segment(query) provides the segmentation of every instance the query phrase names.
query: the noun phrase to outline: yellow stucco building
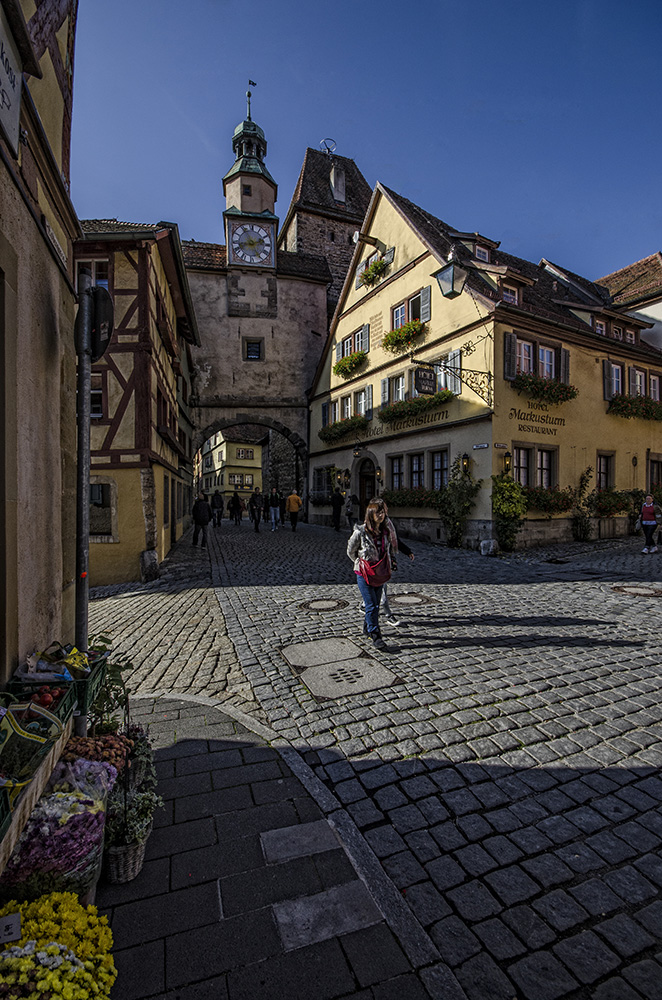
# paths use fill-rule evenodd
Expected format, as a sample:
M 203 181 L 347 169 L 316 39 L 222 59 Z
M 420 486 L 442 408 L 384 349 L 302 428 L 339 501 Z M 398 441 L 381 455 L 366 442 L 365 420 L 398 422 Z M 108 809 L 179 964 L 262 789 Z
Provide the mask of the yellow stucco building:
M 84 268 L 91 274 L 93 284 L 105 286 L 114 300 L 115 330 L 106 354 L 93 366 L 91 434 L 90 586 L 151 578 L 158 573 L 158 565 L 188 525 L 192 503 L 193 467 L 192 441 L 193 429 L 189 408 L 192 369 L 189 346 L 199 342 L 177 226 L 168 222 L 146 225 L 106 220 L 83 220 L 84 239 L 76 244 L 77 276 Z
M 520 544 L 571 538 L 570 513 L 549 514 L 530 504 L 535 495 L 543 507 L 554 488 L 576 487 L 583 470 L 593 469 L 592 486 L 600 490 L 646 489 L 662 480 L 662 424 L 660 420 L 621 416 L 635 396 L 645 400 L 649 417 L 661 406 L 662 353 L 640 338 L 647 324 L 614 304 L 608 289 L 543 259 L 537 265 L 503 252 L 498 242 L 476 233 L 459 232 L 381 184 L 376 186 L 330 330 L 312 393 L 310 461 L 311 520 L 326 522 L 331 510 L 323 501 L 336 483 L 359 499 L 361 510 L 373 494 L 386 491 L 402 531 L 438 542 L 446 538 L 436 511 L 412 503 L 430 490 L 443 490 L 455 459 L 482 484 L 466 529 L 465 543 L 472 546 L 493 538 L 492 476 L 507 472 L 529 491 L 529 509 Z M 628 531 L 627 518 L 609 518 L 596 525 L 601 535 Z

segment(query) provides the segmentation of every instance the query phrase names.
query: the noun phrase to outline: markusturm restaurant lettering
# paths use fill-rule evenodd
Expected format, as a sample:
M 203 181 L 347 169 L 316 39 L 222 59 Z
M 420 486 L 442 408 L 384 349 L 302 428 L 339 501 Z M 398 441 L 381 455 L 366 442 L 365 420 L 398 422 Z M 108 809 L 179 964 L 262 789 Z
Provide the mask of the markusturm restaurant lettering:
M 509 419 L 519 421 L 518 428 L 519 432 L 556 436 L 558 427 L 565 427 L 565 418 L 550 416 L 545 405 L 537 403 L 529 403 L 529 409 L 525 410 L 512 406 L 509 413 Z

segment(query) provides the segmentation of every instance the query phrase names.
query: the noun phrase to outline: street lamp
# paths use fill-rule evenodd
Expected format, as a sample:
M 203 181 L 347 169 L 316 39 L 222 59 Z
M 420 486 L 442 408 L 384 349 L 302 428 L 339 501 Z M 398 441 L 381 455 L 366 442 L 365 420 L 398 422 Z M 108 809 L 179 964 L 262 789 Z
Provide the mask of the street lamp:
M 431 275 L 436 278 L 443 296 L 450 299 L 454 298 L 460 295 L 463 290 L 466 280 L 468 272 L 460 266 L 454 246 L 452 246 L 447 259 L 448 263 L 440 270 Z

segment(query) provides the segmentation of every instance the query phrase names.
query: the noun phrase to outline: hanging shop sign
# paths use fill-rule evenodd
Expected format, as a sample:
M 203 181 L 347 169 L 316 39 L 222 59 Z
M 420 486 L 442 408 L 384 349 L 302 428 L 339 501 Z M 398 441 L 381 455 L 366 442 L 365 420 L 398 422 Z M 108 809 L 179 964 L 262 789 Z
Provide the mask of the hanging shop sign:
M 437 393 L 436 382 L 437 378 L 434 370 L 430 368 L 424 368 L 420 367 L 415 369 L 414 374 L 414 385 L 416 392 L 423 395 L 427 393 L 431 395 Z
M 23 64 L 4 12 L 0 5 L 0 126 L 15 156 L 18 156 L 20 110 Z

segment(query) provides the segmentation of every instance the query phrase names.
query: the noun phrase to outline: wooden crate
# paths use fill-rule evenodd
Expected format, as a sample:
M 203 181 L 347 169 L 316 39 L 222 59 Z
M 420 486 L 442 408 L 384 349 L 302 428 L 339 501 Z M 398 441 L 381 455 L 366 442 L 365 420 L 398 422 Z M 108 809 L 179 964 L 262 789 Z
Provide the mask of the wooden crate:
M 73 719 L 69 718 L 62 734 L 40 765 L 30 783 L 25 790 L 13 812 L 10 826 L 0 844 L 0 874 L 2 874 L 33 809 L 45 788 L 50 776 L 64 749 L 66 743 L 71 736 Z

